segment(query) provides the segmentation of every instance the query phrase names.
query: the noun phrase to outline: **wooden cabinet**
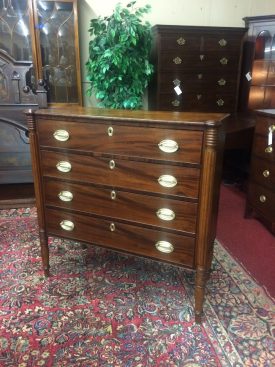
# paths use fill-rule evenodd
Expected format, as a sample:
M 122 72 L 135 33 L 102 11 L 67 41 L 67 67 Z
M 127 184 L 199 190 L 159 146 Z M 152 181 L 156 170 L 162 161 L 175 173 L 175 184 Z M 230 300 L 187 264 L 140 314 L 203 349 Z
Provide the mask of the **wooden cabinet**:
M 155 25 L 152 30 L 154 40 L 153 45 L 152 60 L 155 66 L 155 74 L 149 88 L 149 109 L 183 111 L 237 112 L 237 108 L 241 61 L 243 39 L 246 32 L 246 28 L 211 27 Z
M 49 104 L 81 104 L 82 100 L 80 84 L 80 74 L 77 19 L 77 0 L 61 0 L 57 1 L 41 0 L 0 1 L 0 183 L 3 184 L 32 182 L 31 165 L 27 124 L 23 111 L 28 108 L 45 107 Z
M 270 16 L 248 17 L 244 18 L 245 24 L 249 28 L 247 38 L 244 45 L 244 60 L 242 76 L 241 103 L 242 111 L 258 109 L 269 109 L 275 107 L 275 15 Z
M 247 197 L 246 212 L 246 217 L 250 217 L 253 213 L 263 221 L 271 231 L 275 234 L 275 109 L 271 110 L 265 110 L 257 111 L 256 124 L 251 159 L 250 174 Z
M 192 269 L 196 272 L 195 299 L 195 308 L 196 320 L 200 322 L 206 278 L 211 266 L 213 243 L 215 237 L 221 160 L 224 141 L 222 122 L 226 115 L 215 113 L 183 113 L 175 114 L 170 112 L 91 109 L 75 107 L 69 110 L 61 109 L 38 110 L 27 114 L 30 135 L 43 264 L 46 276 L 49 274 L 49 261 L 48 236 L 58 236 L 108 247 L 116 250 L 147 257 Z

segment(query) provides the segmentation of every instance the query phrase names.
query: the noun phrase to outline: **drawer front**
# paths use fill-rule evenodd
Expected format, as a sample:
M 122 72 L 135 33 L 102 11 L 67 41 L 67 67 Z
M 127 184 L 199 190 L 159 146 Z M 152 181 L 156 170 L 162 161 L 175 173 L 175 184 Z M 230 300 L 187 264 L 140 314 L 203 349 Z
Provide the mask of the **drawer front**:
M 253 154 L 264 159 L 269 162 L 274 162 L 275 160 L 275 145 L 273 142 L 273 146 L 268 146 L 268 139 L 267 135 L 266 137 L 259 135 L 254 135 L 253 148 Z
M 175 130 L 137 127 L 133 126 L 123 126 L 108 124 L 94 124 L 78 123 L 62 121 L 41 120 L 38 124 L 39 140 L 41 146 L 45 146 L 91 152 L 98 153 L 124 155 L 128 156 L 129 154 L 133 157 L 140 157 L 179 162 L 186 162 L 199 163 L 201 158 L 201 151 L 203 132 L 201 131 Z M 168 139 L 176 143 L 175 148 L 168 152 L 161 149 L 158 144 Z M 54 135 L 57 130 L 65 131 L 68 135 L 68 139 L 64 141 L 57 140 Z
M 217 94 L 209 92 L 199 92 L 195 93 L 191 90 L 190 93 L 183 93 L 177 97 L 176 93 L 162 93 L 158 96 L 158 100 L 159 108 L 163 110 L 178 110 L 193 111 L 216 112 L 230 112 L 234 110 L 236 105 L 236 95 L 234 94 L 230 95 L 221 93 L 222 94 Z
M 222 54 L 218 55 L 214 52 L 204 52 L 196 54 L 182 52 L 178 52 L 171 51 L 162 54 L 158 61 L 158 67 L 160 71 L 176 71 L 174 70 L 186 71 L 190 70 L 194 72 L 198 72 L 214 70 L 219 73 L 224 71 L 227 72 L 233 71 L 237 69 L 239 64 L 239 58 L 238 54 L 234 55 L 230 54 Z
M 270 219 L 268 220 L 275 220 L 275 192 L 268 189 L 255 183 L 251 182 L 249 185 L 248 192 L 248 198 L 249 202 L 265 217 Z
M 118 159 L 111 159 L 100 157 L 86 156 L 71 154 L 63 154 L 59 152 L 41 151 L 42 175 L 52 177 L 63 179 L 116 187 L 135 191 L 148 191 L 154 193 L 187 197 L 194 198 L 198 197 L 200 171 L 196 168 L 175 166 L 163 164 L 158 164 Z M 56 167 L 57 163 L 66 161 L 70 163 L 72 169 L 68 172 L 61 172 Z M 111 163 L 114 164 L 114 168 L 110 169 Z
M 48 205 L 91 213 L 98 215 L 110 217 L 142 224 L 143 223 L 154 226 L 173 229 L 194 234 L 196 229 L 196 220 L 197 204 L 195 203 L 178 200 L 168 199 L 164 197 L 151 196 L 132 193 L 116 190 L 111 188 L 107 189 L 97 187 L 58 181 L 46 180 L 44 184 L 45 198 L 46 205 Z
M 177 235 L 163 231 L 159 231 L 130 225 L 115 221 L 101 219 L 78 214 L 64 212 L 51 209 L 46 209 L 46 215 L 47 221 L 46 225 L 48 234 L 63 237 L 80 241 L 85 241 L 106 247 L 152 258 L 190 267 L 193 268 L 194 254 L 194 245 L 195 239 L 191 237 Z M 71 230 L 66 230 L 61 227 L 60 223 L 68 229 L 72 228 L 65 220 L 73 223 L 73 229 Z M 161 249 L 172 251 L 170 253 L 157 250 L 156 245 Z M 159 241 L 166 241 L 164 243 Z
M 263 185 L 273 190 L 275 189 L 275 165 L 267 161 L 253 156 L 251 160 L 250 173 L 250 179 L 257 182 L 258 184 Z
M 210 92 L 210 85 L 211 87 L 211 93 L 220 93 L 224 92 L 228 93 L 232 93 L 236 90 L 237 86 L 237 72 L 233 73 L 224 73 L 216 74 L 218 73 L 190 72 L 189 74 L 177 72 L 173 73 L 167 73 L 161 73 L 159 76 L 159 89 L 162 93 L 174 91 L 174 87 L 178 86 L 181 88 L 182 92 L 186 92 L 190 90 L 197 91 L 205 91 Z
M 255 133 L 266 136 L 266 140 L 271 128 L 273 131 L 273 141 L 275 146 L 275 119 L 273 118 L 262 116 L 256 118 L 256 122 Z
M 165 50 L 173 50 L 189 52 L 199 52 L 202 50 L 209 50 L 217 52 L 221 52 L 234 53 L 239 52 L 242 40 L 244 33 L 236 34 L 230 34 L 226 32 L 219 31 L 215 34 L 209 34 L 202 32 L 201 33 L 192 31 L 183 30 L 179 31 L 172 32 L 168 34 L 161 34 L 160 39 L 160 52 L 163 52 Z

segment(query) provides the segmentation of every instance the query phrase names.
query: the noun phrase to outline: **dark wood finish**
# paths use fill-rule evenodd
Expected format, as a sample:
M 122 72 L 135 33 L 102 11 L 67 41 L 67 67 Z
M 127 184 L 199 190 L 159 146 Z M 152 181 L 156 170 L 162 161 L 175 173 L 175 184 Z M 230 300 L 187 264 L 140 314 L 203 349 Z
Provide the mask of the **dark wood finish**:
M 255 132 L 253 145 L 248 189 L 245 216 L 249 217 L 254 214 L 263 221 L 266 226 L 275 234 L 275 151 L 275 146 L 274 142 L 275 138 L 275 110 L 264 110 L 260 111 L 257 111 Z
M 236 112 L 237 108 L 242 49 L 242 42 L 247 29 L 243 28 L 221 27 L 183 26 L 157 25 L 152 28 L 154 41 L 153 45 L 152 60 L 155 65 L 155 75 L 149 87 L 149 105 L 150 109 L 162 110 L 187 111 Z M 174 88 L 178 85 L 183 93 L 178 94 Z
M 48 236 L 58 236 L 108 247 L 120 251 L 143 256 L 196 270 L 195 299 L 195 317 L 197 322 L 201 321 L 206 280 L 210 270 L 216 226 L 224 133 L 222 122 L 227 115 L 215 113 L 181 113 L 148 111 L 127 111 L 80 108 L 74 107 L 69 111 L 58 109 L 39 110 L 27 114 L 29 125 L 36 198 L 39 222 L 42 258 L 45 274 L 49 275 L 49 251 L 47 243 Z M 65 161 L 69 168 L 69 172 L 60 172 L 58 162 Z M 164 175 L 172 175 L 172 181 L 160 180 Z M 67 140 L 59 142 L 60 129 Z M 168 139 L 168 145 L 164 149 L 162 141 Z

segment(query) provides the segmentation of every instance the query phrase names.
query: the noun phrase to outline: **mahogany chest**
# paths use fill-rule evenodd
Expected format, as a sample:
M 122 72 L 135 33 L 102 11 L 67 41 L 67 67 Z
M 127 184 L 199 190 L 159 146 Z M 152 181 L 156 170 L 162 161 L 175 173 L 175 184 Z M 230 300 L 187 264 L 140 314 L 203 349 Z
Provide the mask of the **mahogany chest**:
M 49 274 L 49 261 L 48 236 L 56 236 L 98 245 L 120 251 L 143 256 L 192 269 L 196 272 L 195 299 L 195 313 L 197 322 L 201 317 L 205 284 L 212 260 L 212 252 L 215 235 L 222 153 L 224 140 L 222 121 L 227 115 L 214 113 L 185 113 L 146 111 L 124 111 L 73 107 L 69 109 L 50 109 L 27 112 L 33 168 L 43 264 L 46 276 Z
M 275 109 L 266 110 L 258 110 L 256 113 L 256 124 L 252 149 L 249 180 L 246 207 L 246 217 L 250 217 L 253 213 L 262 220 L 267 227 L 275 234 Z
M 149 109 L 184 111 L 236 112 L 237 108 L 243 39 L 247 28 L 224 27 L 183 26 L 167 25 L 157 25 L 152 28 L 153 39 L 152 62 L 155 67 L 154 77 L 149 87 Z

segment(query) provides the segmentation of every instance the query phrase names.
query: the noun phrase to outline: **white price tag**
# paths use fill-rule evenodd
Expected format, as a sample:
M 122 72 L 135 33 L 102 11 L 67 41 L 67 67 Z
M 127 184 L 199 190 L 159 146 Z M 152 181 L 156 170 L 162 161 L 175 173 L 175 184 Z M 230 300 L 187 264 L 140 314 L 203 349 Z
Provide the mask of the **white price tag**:
M 252 77 L 250 72 L 249 71 L 246 75 L 247 80 L 250 81 L 252 80 Z
M 271 146 L 272 145 L 272 141 L 273 135 L 272 131 L 270 129 L 268 136 L 268 146 Z
M 177 94 L 178 95 L 182 94 L 182 91 L 180 87 L 179 86 L 175 86 L 177 87 L 174 87 L 174 89 Z

